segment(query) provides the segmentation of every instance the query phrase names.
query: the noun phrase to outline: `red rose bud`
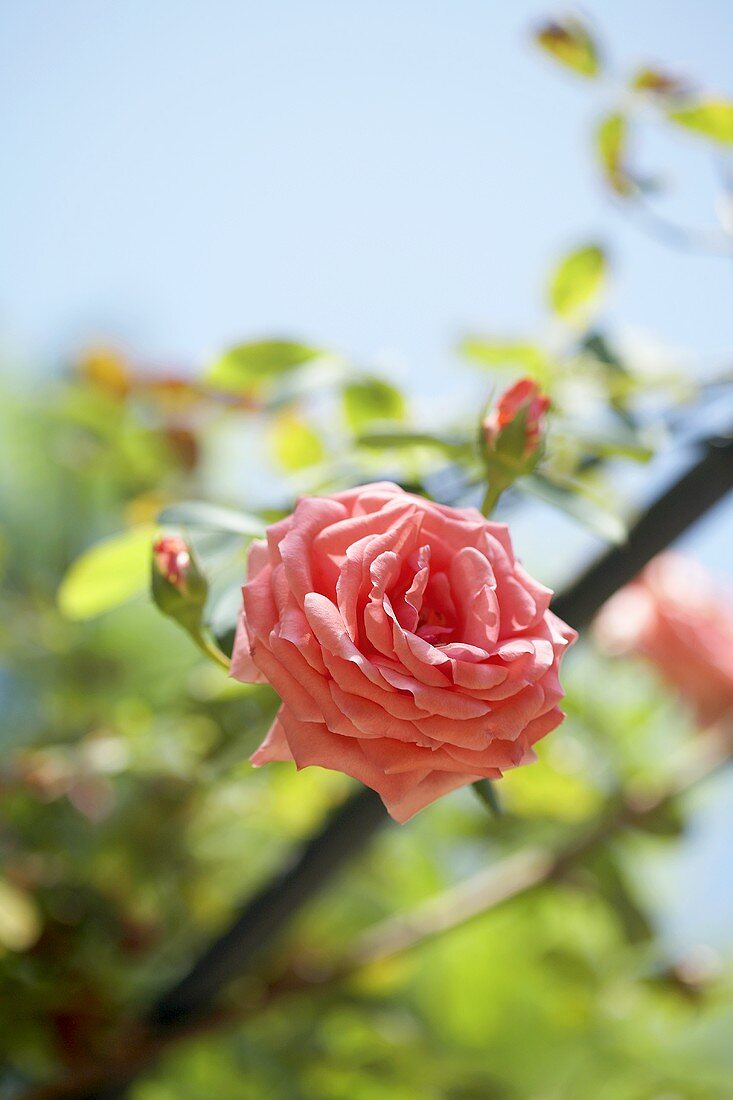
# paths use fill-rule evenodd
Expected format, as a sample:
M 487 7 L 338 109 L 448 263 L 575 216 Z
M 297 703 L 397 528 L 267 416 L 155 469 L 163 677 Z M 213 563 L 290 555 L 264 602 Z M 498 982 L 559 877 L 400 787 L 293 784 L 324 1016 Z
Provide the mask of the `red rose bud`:
M 180 591 L 185 592 L 187 580 L 191 565 L 191 556 L 189 548 L 185 541 L 179 536 L 164 536 L 155 540 L 153 547 L 153 565 L 158 574 Z
M 199 569 L 192 549 L 179 535 L 157 537 L 152 546 L 152 593 L 154 601 L 161 611 L 175 619 L 189 631 L 196 631 L 200 628 L 208 587 L 206 579 Z
M 483 435 L 487 450 L 499 453 L 503 451 L 516 460 L 526 460 L 537 452 L 541 442 L 544 428 L 544 418 L 551 402 L 532 379 L 525 378 L 514 384 L 502 394 L 496 406 L 483 421 Z M 517 426 L 522 427 L 520 432 L 510 430 Z
M 208 581 L 199 566 L 192 548 L 179 536 L 161 536 L 153 542 L 152 549 L 151 592 L 153 601 L 162 612 L 176 621 L 190 636 L 194 642 L 206 655 L 228 671 L 230 660 L 220 648 L 205 620 L 205 613 L 208 591 Z

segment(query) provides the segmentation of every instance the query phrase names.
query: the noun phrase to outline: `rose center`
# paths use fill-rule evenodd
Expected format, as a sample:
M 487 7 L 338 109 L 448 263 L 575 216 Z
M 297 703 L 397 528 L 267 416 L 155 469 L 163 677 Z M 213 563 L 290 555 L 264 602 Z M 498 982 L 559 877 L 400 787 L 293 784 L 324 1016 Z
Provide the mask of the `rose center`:
M 453 632 L 454 626 L 449 620 L 446 612 L 434 607 L 429 606 L 421 608 L 415 633 L 425 640 L 432 643 L 445 641 L 447 636 Z

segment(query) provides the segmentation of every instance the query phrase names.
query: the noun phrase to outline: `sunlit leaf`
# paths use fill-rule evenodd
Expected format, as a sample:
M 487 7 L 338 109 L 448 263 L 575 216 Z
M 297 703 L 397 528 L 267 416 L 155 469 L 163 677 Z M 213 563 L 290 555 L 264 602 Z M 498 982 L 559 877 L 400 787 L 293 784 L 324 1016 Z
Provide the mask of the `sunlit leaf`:
M 458 346 L 458 353 L 478 364 L 494 368 L 506 369 L 514 367 L 531 376 L 546 379 L 551 369 L 547 356 L 542 348 L 528 341 L 516 341 L 496 339 L 477 335 L 469 335 Z
M 63 614 L 71 620 L 86 620 L 116 607 L 148 589 L 151 540 L 155 531 L 154 525 L 145 524 L 107 538 L 93 545 L 73 562 L 63 579 L 58 591 L 58 604 Z
M 168 506 L 161 511 L 157 517 L 158 523 L 165 525 L 207 529 L 230 532 L 255 537 L 264 535 L 265 525 L 261 519 L 250 514 L 200 501 L 187 501 Z
M 669 111 L 668 116 L 671 121 L 685 128 L 723 144 L 733 144 L 733 102 L 726 100 L 701 100 Z
M 282 468 L 290 473 L 319 463 L 324 457 L 324 448 L 320 437 L 313 427 L 292 413 L 283 412 L 274 421 L 270 431 L 270 442 L 274 456 Z
M 342 390 L 343 409 L 346 420 L 352 431 L 358 432 L 371 423 L 388 420 L 401 420 L 405 413 L 405 400 L 400 390 L 384 380 L 377 377 L 364 377 L 347 383 Z
M 600 68 L 598 47 L 586 26 L 578 18 L 567 16 L 561 19 L 548 21 L 537 30 L 534 37 L 537 44 L 555 60 L 566 67 L 583 76 L 591 78 L 597 76 Z
M 228 350 L 211 365 L 205 376 L 206 382 L 218 388 L 234 392 L 255 392 L 265 384 L 279 379 L 323 354 L 320 349 L 296 341 L 272 339 L 241 344 Z
M 589 245 L 576 250 L 564 257 L 552 273 L 549 286 L 549 300 L 554 311 L 563 318 L 568 320 L 575 319 L 587 312 L 601 291 L 606 273 L 606 258 L 603 249 L 597 245 Z
M 21 952 L 30 948 L 37 941 L 41 931 L 41 921 L 35 902 L 29 893 L 5 879 L 0 878 L 0 946 L 12 951 Z
M 633 90 L 651 93 L 658 96 L 675 96 L 684 93 L 686 89 L 686 83 L 680 78 L 656 68 L 648 67 L 643 67 L 636 72 L 631 80 L 630 85 Z
M 625 116 L 619 113 L 612 113 L 601 120 L 596 132 L 596 148 L 605 180 L 616 194 L 625 196 L 633 192 L 634 186 L 625 168 L 626 147 L 628 126 Z
M 358 437 L 357 441 L 360 445 L 374 449 L 397 449 L 413 447 L 417 446 L 431 448 L 452 456 L 458 455 L 466 452 L 470 445 L 468 440 L 452 439 L 429 433 L 395 427 L 361 433 Z
M 574 422 L 569 426 L 568 435 L 580 442 L 589 453 L 602 457 L 621 457 L 640 462 L 648 462 L 653 456 L 654 450 L 639 433 L 621 419 L 616 419 L 613 423 L 602 430 L 595 430 Z
M 80 376 L 93 385 L 117 398 L 125 397 L 129 391 L 132 383 L 132 378 L 129 366 L 122 354 L 113 348 L 104 346 L 96 346 L 88 349 L 80 355 L 77 366 Z
M 628 530 L 620 517 L 586 495 L 578 489 L 558 485 L 543 475 L 535 473 L 517 481 L 517 487 L 566 513 L 591 531 L 605 540 L 617 544 L 625 542 Z

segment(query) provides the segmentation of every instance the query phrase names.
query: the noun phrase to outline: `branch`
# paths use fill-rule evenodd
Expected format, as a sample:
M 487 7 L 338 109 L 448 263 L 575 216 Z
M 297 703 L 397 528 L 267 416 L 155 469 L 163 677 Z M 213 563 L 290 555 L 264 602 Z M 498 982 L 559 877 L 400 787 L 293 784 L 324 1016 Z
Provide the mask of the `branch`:
M 699 736 L 692 761 L 683 761 L 679 777 L 671 782 L 667 789 L 647 797 L 627 795 L 612 800 L 607 811 L 591 829 L 577 835 L 558 849 L 536 848 L 519 851 L 436 897 L 429 900 L 408 915 L 392 917 L 364 933 L 334 972 L 341 980 L 362 967 L 416 947 L 437 935 L 453 929 L 537 887 L 561 879 L 573 865 L 617 834 L 629 828 L 643 826 L 644 822 L 706 779 L 731 758 L 731 730 L 722 728 Z
M 585 628 L 606 600 L 627 583 L 655 556 L 678 538 L 733 488 L 733 438 L 706 442 L 701 458 L 641 514 L 631 529 L 625 543 L 610 549 L 590 566 L 579 578 L 553 600 L 552 610 L 577 629 Z
M 158 999 L 148 1018 L 152 1029 L 167 1030 L 196 1019 L 207 1011 L 218 994 L 231 980 L 251 969 L 251 964 L 278 936 L 280 932 L 332 875 L 360 849 L 366 845 L 375 831 L 389 819 L 378 795 L 369 788 L 362 788 L 339 809 L 320 834 L 311 839 L 300 856 L 246 903 L 231 927 L 202 954 L 185 977 Z

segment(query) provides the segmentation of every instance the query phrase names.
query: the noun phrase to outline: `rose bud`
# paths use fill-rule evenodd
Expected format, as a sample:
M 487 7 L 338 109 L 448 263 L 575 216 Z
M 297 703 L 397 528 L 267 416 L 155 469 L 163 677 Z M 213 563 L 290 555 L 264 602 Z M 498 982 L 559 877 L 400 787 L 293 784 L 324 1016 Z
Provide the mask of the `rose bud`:
M 152 593 L 154 601 L 161 611 L 179 621 L 188 631 L 199 632 L 208 589 L 206 580 L 197 565 L 191 548 L 179 535 L 161 536 L 154 541 L 152 549 Z
M 601 648 L 609 654 L 640 654 L 657 668 L 664 678 L 689 704 L 698 723 L 703 727 L 725 720 L 733 724 L 733 596 L 697 563 L 673 552 L 665 552 L 653 560 L 636 579 L 613 596 L 604 606 L 595 620 L 594 635 Z
M 321 497 L 300 498 L 293 513 L 267 529 L 267 540 L 252 542 L 230 673 L 243 682 L 269 682 L 282 699 L 274 725 L 251 760 L 257 766 L 273 761 L 294 761 L 298 768 L 314 765 L 348 774 L 378 792 L 392 817 L 401 823 L 450 790 L 501 774 L 535 759 L 533 745 L 561 722 L 559 668 L 562 656 L 577 634 L 548 609 L 552 592 L 528 575 L 516 559 L 507 527 L 487 520 L 477 509 L 444 507 L 384 482 Z
M 153 548 L 153 556 L 154 566 L 158 573 L 172 585 L 181 591 L 185 591 L 186 581 L 191 563 L 191 557 L 188 545 L 180 536 L 163 536 L 154 541 Z
M 540 457 L 545 415 L 551 403 L 532 379 L 524 378 L 507 389 L 500 397 L 496 405 L 483 420 L 482 433 L 486 456 L 490 463 L 498 459 L 500 465 L 513 472 L 513 478 L 531 472 Z

